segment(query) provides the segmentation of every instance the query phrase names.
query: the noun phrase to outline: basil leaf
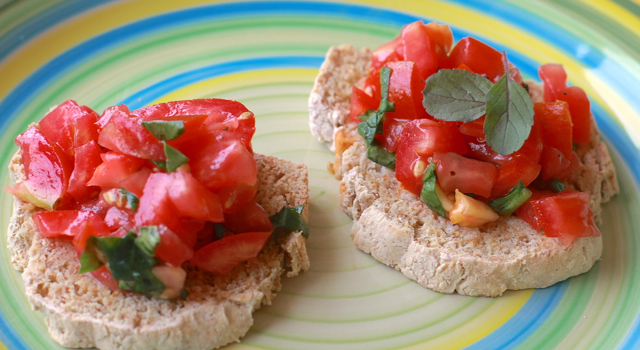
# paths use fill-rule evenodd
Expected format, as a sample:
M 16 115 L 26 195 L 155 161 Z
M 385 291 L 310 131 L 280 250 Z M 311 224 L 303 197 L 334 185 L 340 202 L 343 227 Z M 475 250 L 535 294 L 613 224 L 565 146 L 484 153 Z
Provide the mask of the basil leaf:
M 142 250 L 145 254 L 151 257 L 155 257 L 155 249 L 160 242 L 160 237 L 157 226 L 140 226 L 139 229 L 139 234 L 135 241 L 136 246 Z
M 525 202 L 531 197 L 532 193 L 521 181 L 509 191 L 508 194 L 503 197 L 495 199 L 488 201 L 488 204 L 500 215 L 506 216 L 510 215 Z
M 382 134 L 383 132 L 382 128 L 383 126 L 382 122 L 384 118 L 384 112 L 376 111 L 369 110 L 364 114 L 359 117 L 363 121 L 358 124 L 358 133 L 364 138 L 366 146 L 369 147 L 375 140 L 375 134 Z
M 503 155 L 508 155 L 518 150 L 529 136 L 533 122 L 533 102 L 525 89 L 510 78 L 505 74 L 499 80 L 490 90 L 487 95 L 486 117 L 484 125 L 484 130 L 486 137 L 487 144 L 496 152 Z M 503 51 L 505 66 L 505 72 L 509 72 L 506 55 Z
M 309 236 L 309 229 L 308 225 L 305 220 L 302 216 L 302 210 L 304 209 L 304 205 L 300 205 L 293 207 L 284 207 L 277 213 L 269 217 L 274 226 L 274 230 L 281 228 L 292 231 L 301 231 L 303 237 L 308 238 Z
M 164 141 L 161 142 L 164 144 L 164 152 L 166 157 L 166 161 L 162 161 L 152 160 L 154 164 L 170 173 L 174 171 L 183 164 L 187 162 L 189 158 L 179 151 L 169 145 Z
M 87 241 L 85 248 L 80 258 L 81 267 L 78 274 L 81 274 L 99 269 L 104 265 L 104 262 L 99 259 L 99 254 L 96 247 L 96 236 L 90 236 Z
M 553 178 L 553 179 L 548 182 L 548 186 L 551 187 L 552 190 L 557 193 L 562 191 L 565 189 L 565 185 L 556 177 Z
M 376 141 L 367 148 L 367 158 L 374 162 L 390 169 L 395 170 L 396 157 L 394 153 L 389 152 L 381 145 Z
M 125 189 L 121 188 L 120 191 L 125 197 L 128 203 L 134 212 L 138 212 L 137 211 L 139 204 L 139 199 L 136 195 L 129 191 Z
M 155 120 L 151 121 L 144 121 L 141 123 L 143 127 L 153 134 L 156 138 L 162 141 L 166 141 L 174 139 L 179 137 L 185 132 L 184 123 L 183 121 L 172 121 Z
M 450 121 L 470 122 L 481 117 L 485 114 L 487 94 L 494 85 L 486 77 L 465 70 L 453 69 L 443 69 L 434 74 L 427 79 L 425 88 L 423 92 L 424 97 L 423 101 L 423 105 L 428 113 L 438 119 Z
M 214 223 L 214 231 L 218 239 L 222 239 L 224 235 L 225 232 L 229 231 L 223 224 L 219 223 Z
M 441 202 L 436 192 L 436 183 L 437 177 L 435 169 L 436 165 L 435 163 L 431 162 L 427 168 L 423 177 L 423 185 L 420 197 L 425 204 L 431 209 L 437 212 L 441 216 L 446 218 L 447 216 L 446 212 L 443 207 Z

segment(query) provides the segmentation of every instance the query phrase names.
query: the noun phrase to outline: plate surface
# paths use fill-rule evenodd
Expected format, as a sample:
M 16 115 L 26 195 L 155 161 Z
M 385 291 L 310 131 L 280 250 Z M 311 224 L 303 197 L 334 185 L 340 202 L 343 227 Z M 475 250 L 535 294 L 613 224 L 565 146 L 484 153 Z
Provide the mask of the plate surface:
M 372 1 L 332 2 L 156 0 L 108 1 L 11 1 L 1 0 L 0 13 L 0 175 L 5 185 L 11 183 L 5 166 L 16 149 L 12 138 L 58 103 L 71 98 L 100 112 L 107 106 L 124 103 L 133 109 L 161 101 L 207 97 L 231 98 L 241 101 L 257 115 L 257 132 L 253 142 L 255 151 L 309 164 L 312 203 L 308 247 L 312 265 L 310 272 L 285 282 L 274 304 L 256 312 L 254 326 L 240 344 L 230 345 L 227 349 L 554 349 L 640 349 L 640 266 L 639 207 L 640 159 L 640 7 L 638 1 L 587 1 L 576 3 L 545 1 Z M 373 48 L 392 39 L 404 24 L 419 20 L 449 23 L 457 40 L 470 34 L 506 52 L 527 77 L 537 79 L 537 66 L 550 61 L 564 64 L 571 84 L 582 86 L 592 99 L 592 110 L 613 156 L 622 192 L 604 207 L 602 229 L 605 246 L 603 256 L 590 272 L 544 289 L 509 292 L 497 299 L 444 295 L 427 290 L 354 248 L 349 236 L 351 221 L 337 206 L 338 183 L 325 168 L 333 155 L 309 134 L 307 98 L 325 53 L 330 46 L 344 43 Z M 59 349 L 49 337 L 41 314 L 32 311 L 24 295 L 21 276 L 10 267 L 9 251 L 0 248 L 0 349 Z M 2 191 L 0 195 L 0 227 L 7 227 L 11 211 L 11 197 Z M 0 240 L 6 243 L 6 232 L 3 228 Z

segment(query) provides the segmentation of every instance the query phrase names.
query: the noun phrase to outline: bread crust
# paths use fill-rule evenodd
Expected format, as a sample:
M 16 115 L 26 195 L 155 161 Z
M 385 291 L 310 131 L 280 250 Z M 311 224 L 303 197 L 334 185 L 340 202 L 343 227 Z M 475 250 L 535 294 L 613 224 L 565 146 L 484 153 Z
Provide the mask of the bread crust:
M 537 231 L 516 216 L 504 217 L 478 228 L 468 228 L 455 225 L 433 212 L 416 196 L 401 188 L 393 172 L 366 159 L 366 151 L 354 126 L 347 123 L 335 127 L 331 142 L 335 145 L 336 159 L 331 169 L 340 181 L 340 204 L 344 212 L 354 219 L 351 234 L 358 249 L 370 254 L 379 261 L 400 271 L 407 277 L 430 289 L 443 293 L 458 293 L 463 295 L 495 297 L 507 290 L 546 287 L 570 277 L 588 271 L 602 254 L 602 237 L 579 238 L 566 248 L 559 239 L 546 237 L 542 231 Z M 612 163 L 605 144 L 601 141 L 594 121 L 590 143 L 576 150 L 584 166 L 563 180 L 567 186 L 590 194 L 590 206 L 599 222 L 602 204 L 619 191 Z M 333 81 L 336 72 L 350 71 L 353 77 L 366 78 L 370 64 L 370 56 L 360 58 L 364 61 L 348 68 L 335 66 L 344 62 L 334 57 L 344 55 L 352 58 L 355 49 L 349 45 L 331 48 L 316 80 L 316 84 Z M 321 115 L 330 115 L 337 120 L 336 113 L 347 113 L 342 119 L 348 122 L 348 109 L 351 87 L 347 91 L 333 92 L 333 96 L 349 95 L 348 99 L 319 101 L 314 97 L 315 104 L 310 104 L 310 114 L 321 120 Z M 530 83 L 530 93 L 534 101 L 542 100 L 542 85 Z M 313 92 L 335 89 L 344 89 L 343 85 L 314 87 Z M 333 104 L 342 107 L 327 112 Z
M 280 278 L 284 271 L 290 277 L 309 269 L 305 240 L 297 230 L 275 242 L 270 241 L 256 259 L 239 265 L 226 275 L 218 276 L 185 263 L 188 276 L 184 288 L 189 294 L 185 299 L 162 300 L 128 292 L 109 290 L 88 274 L 78 275 L 79 263 L 74 248 L 69 240 L 37 236 L 31 216 L 40 209 L 14 198 L 14 211 L 9 228 L 9 247 L 12 252 L 12 265 L 22 272 L 26 294 L 34 309 L 45 313 L 45 321 L 52 338 L 65 347 L 76 348 L 127 349 L 212 349 L 239 340 L 253 323 L 252 313 L 263 304 L 270 304 L 281 287 Z M 259 177 L 259 188 L 256 200 L 270 216 L 284 206 L 306 205 L 302 215 L 307 219 L 309 199 L 307 169 L 304 165 L 268 156 L 255 154 Z M 24 176 L 18 151 L 10 166 L 11 177 L 18 181 Z

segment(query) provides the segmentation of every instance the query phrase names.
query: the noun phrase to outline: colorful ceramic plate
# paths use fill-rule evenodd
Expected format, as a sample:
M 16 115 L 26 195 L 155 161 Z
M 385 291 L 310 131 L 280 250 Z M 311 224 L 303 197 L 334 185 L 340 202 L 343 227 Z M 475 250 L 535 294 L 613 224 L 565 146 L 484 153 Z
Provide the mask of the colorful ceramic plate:
M 11 183 L 5 168 L 16 149 L 12 139 L 30 123 L 42 117 L 51 106 L 72 98 L 99 111 L 110 105 L 127 103 L 132 109 L 160 101 L 207 97 L 239 99 L 258 116 L 254 150 L 308 164 L 312 197 L 309 248 L 312 266 L 308 273 L 286 282 L 274 304 L 257 312 L 254 326 L 240 344 L 231 345 L 228 349 L 512 349 L 636 349 L 640 347 L 640 254 L 640 209 L 638 184 L 640 180 L 640 5 L 625 0 L 568 2 L 542 1 L 428 1 L 424 0 L 335 2 L 159 0 L 106 1 L 88 0 L 58 1 L 28 0 L 20 1 L 0 0 L 0 119 L 1 177 L 5 185 Z M 306 101 L 318 69 L 329 46 L 344 43 L 373 48 L 395 37 L 402 25 L 419 19 L 449 23 L 457 40 L 470 34 L 506 52 L 527 77 L 536 79 L 538 65 L 550 61 L 564 64 L 571 83 L 583 87 L 592 99 L 594 114 L 616 165 L 622 193 L 604 207 L 603 237 L 605 246 L 603 256 L 590 272 L 545 289 L 510 292 L 494 299 L 439 294 L 423 288 L 354 248 L 349 236 L 351 221 L 337 206 L 338 183 L 325 168 L 333 155 L 310 135 Z M 22 277 L 9 266 L 9 251 L 3 247 L 0 251 L 0 341 L 9 349 L 54 349 L 59 348 L 48 336 L 42 315 L 31 310 L 23 293 Z M 2 191 L 0 227 L 7 227 L 12 199 Z M 3 228 L 0 239 L 6 243 L 6 233 Z

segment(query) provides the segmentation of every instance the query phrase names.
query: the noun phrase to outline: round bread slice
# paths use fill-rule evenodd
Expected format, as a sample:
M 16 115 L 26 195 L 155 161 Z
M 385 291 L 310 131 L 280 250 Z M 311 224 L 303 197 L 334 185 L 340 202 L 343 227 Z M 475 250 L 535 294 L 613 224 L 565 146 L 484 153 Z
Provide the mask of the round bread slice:
M 290 278 L 310 268 L 304 239 L 297 231 L 280 238 L 278 242 L 270 241 L 257 258 L 239 265 L 226 275 L 218 276 L 186 264 L 188 276 L 184 287 L 188 294 L 185 299 L 162 300 L 124 291 L 111 291 L 98 282 L 89 274 L 79 274 L 79 261 L 70 240 L 42 237 L 36 233 L 31 216 L 40 209 L 16 199 L 9 229 L 9 246 L 13 253 L 12 264 L 22 272 L 27 296 L 34 309 L 42 311 L 49 331 L 54 340 L 66 347 L 75 348 L 126 349 L 212 349 L 239 340 L 253 324 L 252 313 L 263 304 L 270 304 L 281 287 L 280 278 L 285 271 Z M 306 205 L 302 215 L 307 219 L 309 199 L 307 170 L 305 165 L 267 156 L 255 154 L 259 177 L 259 188 L 256 200 L 271 216 L 285 206 Z M 14 180 L 19 180 L 25 176 L 18 151 L 9 168 Z
M 458 293 L 462 295 L 496 297 L 509 290 L 546 287 L 570 277 L 588 271 L 602 254 L 602 237 L 579 238 L 566 248 L 559 239 L 546 236 L 515 216 L 504 217 L 478 228 L 469 228 L 456 225 L 432 211 L 415 195 L 401 188 L 393 172 L 367 159 L 365 146 L 361 143 L 354 124 L 348 121 L 351 87 L 333 83 L 340 80 L 339 75 L 349 71 L 348 81 L 358 84 L 367 76 L 370 65 L 370 54 L 347 45 L 330 48 L 317 78 L 309 100 L 312 129 L 314 124 L 333 127 L 333 135 L 318 140 L 331 145 L 336 154 L 336 161 L 330 168 L 340 181 L 340 204 L 344 212 L 354 219 L 351 233 L 355 246 L 383 263 L 400 271 L 407 277 L 432 290 L 443 293 Z M 584 166 L 562 180 L 568 188 L 590 193 L 590 207 L 600 222 L 601 203 L 608 201 L 619 190 L 615 172 L 606 146 L 600 139 L 596 126 L 593 122 L 591 142 L 576 151 Z M 542 101 L 542 85 L 530 82 L 530 95 L 534 101 Z M 357 63 L 352 63 L 353 59 L 339 59 L 343 57 L 360 57 Z M 341 125 L 332 120 L 345 120 Z

